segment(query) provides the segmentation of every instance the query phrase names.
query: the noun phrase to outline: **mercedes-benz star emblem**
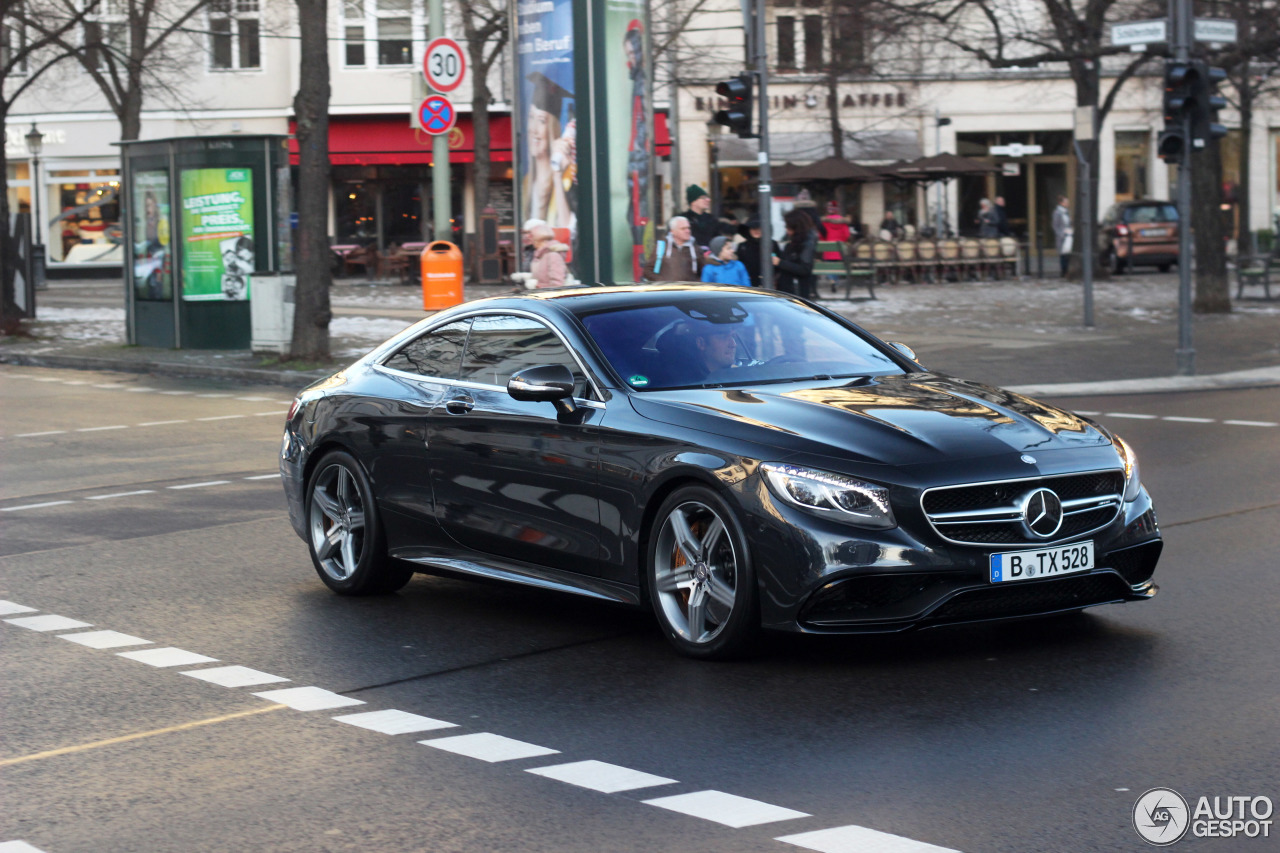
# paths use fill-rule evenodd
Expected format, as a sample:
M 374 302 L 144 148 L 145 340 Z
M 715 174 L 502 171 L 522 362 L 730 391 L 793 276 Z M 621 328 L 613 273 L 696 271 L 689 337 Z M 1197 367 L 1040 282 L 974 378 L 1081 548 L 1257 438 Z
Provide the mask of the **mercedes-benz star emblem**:
M 1058 532 L 1063 520 L 1063 512 L 1061 500 L 1053 491 L 1047 488 L 1039 488 L 1029 493 L 1023 500 L 1022 509 L 1024 526 L 1030 535 L 1047 540 Z

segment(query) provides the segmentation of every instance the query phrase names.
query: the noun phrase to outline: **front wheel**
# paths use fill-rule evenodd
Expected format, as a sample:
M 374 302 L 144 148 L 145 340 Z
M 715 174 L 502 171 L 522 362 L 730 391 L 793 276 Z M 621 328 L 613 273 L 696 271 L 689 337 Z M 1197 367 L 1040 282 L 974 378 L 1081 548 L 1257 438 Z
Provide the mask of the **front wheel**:
M 413 570 L 393 563 L 387 558 L 380 522 L 368 478 L 359 462 L 347 452 L 333 451 L 325 456 L 316 467 L 308 483 L 307 496 L 307 524 L 310 555 L 319 577 L 333 591 L 342 595 L 364 595 L 393 592 L 403 587 L 413 577 Z
M 703 486 L 686 486 L 675 491 L 664 501 L 657 514 L 647 553 L 647 574 L 653 607 L 665 635 L 681 654 L 700 659 L 728 659 L 741 656 L 753 648 L 759 629 L 756 583 L 744 534 L 734 512 L 718 494 Z
M 1123 273 L 1126 265 L 1124 259 L 1120 258 L 1113 248 L 1108 250 L 1107 260 L 1110 270 L 1113 275 L 1118 275 Z

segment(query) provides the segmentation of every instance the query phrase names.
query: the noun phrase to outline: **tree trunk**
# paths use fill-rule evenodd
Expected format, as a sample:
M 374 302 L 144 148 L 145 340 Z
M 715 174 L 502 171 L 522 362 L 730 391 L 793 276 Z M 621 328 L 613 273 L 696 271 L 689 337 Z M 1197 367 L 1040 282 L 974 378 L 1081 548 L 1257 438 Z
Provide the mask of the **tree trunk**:
M 1227 231 L 1221 206 L 1222 199 L 1220 143 L 1216 140 L 1208 140 L 1204 149 L 1192 152 L 1192 214 L 1191 219 L 1195 251 L 1195 294 L 1193 308 L 1195 313 L 1227 313 L 1232 310 L 1226 264 L 1225 241 Z
M 327 0 L 296 0 L 299 17 L 301 45 L 300 84 L 294 102 L 296 133 L 299 148 L 297 253 L 294 327 L 291 345 L 291 358 L 312 361 L 329 361 L 330 288 L 331 284 L 330 257 L 327 235 L 330 170 L 328 141 L 329 129 L 328 111 L 330 95 L 327 29 Z
M 474 202 L 476 214 L 482 214 L 489 204 L 491 165 L 490 120 L 489 108 L 491 93 L 487 83 L 489 68 L 484 61 L 485 43 L 476 39 L 468 39 L 468 48 L 472 77 L 472 110 L 474 157 L 473 177 L 474 183 Z

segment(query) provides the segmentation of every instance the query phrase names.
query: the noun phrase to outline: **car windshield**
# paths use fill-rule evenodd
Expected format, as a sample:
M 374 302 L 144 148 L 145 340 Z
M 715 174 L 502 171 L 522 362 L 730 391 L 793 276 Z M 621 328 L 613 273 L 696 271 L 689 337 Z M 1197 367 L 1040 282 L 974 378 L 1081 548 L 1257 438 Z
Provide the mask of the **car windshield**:
M 697 293 L 674 297 L 665 303 L 601 311 L 580 315 L 585 327 L 618 374 L 635 390 L 657 390 L 687 387 L 716 387 L 897 374 L 905 372 L 896 361 L 859 334 L 802 303 L 770 297 Z

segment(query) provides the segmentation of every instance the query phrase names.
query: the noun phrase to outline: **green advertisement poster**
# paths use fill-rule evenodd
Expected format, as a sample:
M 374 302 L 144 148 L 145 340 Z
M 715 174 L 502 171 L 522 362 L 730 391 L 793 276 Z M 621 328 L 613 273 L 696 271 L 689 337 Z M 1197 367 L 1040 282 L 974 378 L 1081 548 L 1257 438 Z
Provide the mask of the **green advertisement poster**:
M 252 170 L 248 168 L 185 169 L 181 175 L 182 232 L 183 246 L 183 299 L 191 301 L 244 301 L 249 299 L 250 276 L 255 266 L 252 194 Z
M 604 0 L 604 28 L 605 46 L 600 55 L 603 65 L 605 92 L 600 102 L 605 108 L 605 115 L 600 117 L 607 129 L 607 151 L 599 152 L 599 158 L 609 163 L 605 180 L 608 196 L 613 282 L 639 281 L 646 245 L 652 246 L 654 230 L 652 210 L 653 174 L 653 124 L 650 65 L 651 51 L 645 26 L 647 4 L 639 0 Z

